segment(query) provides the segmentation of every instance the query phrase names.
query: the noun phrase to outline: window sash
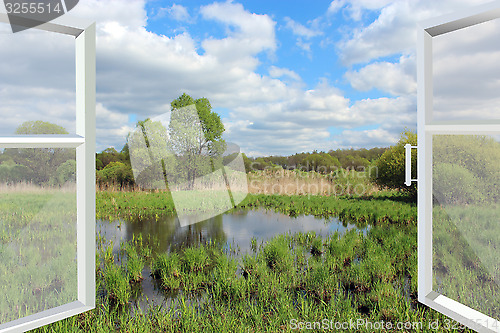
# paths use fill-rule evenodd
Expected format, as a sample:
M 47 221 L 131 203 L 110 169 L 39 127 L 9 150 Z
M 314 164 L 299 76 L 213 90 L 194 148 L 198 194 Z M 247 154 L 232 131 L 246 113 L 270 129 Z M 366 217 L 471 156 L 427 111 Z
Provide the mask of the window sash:
M 495 2 L 418 23 L 417 46 L 417 74 L 418 96 L 417 119 L 418 160 L 417 164 L 418 180 L 418 301 L 432 308 L 470 328 L 480 332 L 500 332 L 500 322 L 486 315 L 436 292 L 433 290 L 432 237 L 432 136 L 436 134 L 479 134 L 500 133 L 500 120 L 456 121 L 432 121 L 433 103 L 432 62 L 432 41 L 434 37 L 495 19 L 500 18 L 500 1 Z
M 95 130 L 95 71 L 95 23 L 74 18 L 64 15 L 54 20 L 34 28 L 37 29 L 75 36 L 76 80 L 76 135 L 25 135 L 0 137 L 0 147 L 5 148 L 76 148 L 76 156 L 77 170 L 76 174 L 77 186 L 76 192 L 77 198 L 77 263 L 78 289 L 78 300 L 73 302 L 5 323 L 0 325 L 0 333 L 26 331 L 93 309 L 95 305 Z M 0 12 L 0 22 L 9 23 L 8 15 Z

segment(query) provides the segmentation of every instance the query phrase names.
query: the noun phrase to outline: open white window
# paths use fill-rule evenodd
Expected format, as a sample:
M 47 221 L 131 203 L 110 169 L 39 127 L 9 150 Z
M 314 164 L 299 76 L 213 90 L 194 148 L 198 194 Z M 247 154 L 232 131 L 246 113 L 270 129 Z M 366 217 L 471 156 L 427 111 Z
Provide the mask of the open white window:
M 0 133 L 0 332 L 16 332 L 28 330 L 60 320 L 91 309 L 95 307 L 95 60 L 95 23 L 82 21 L 65 15 L 50 22 L 31 28 L 47 32 L 72 36 L 75 40 L 75 69 L 76 89 L 75 128 L 69 130 L 71 134 L 48 134 L 38 135 L 18 133 L 11 135 Z M 11 64 L 2 64 L 13 68 L 21 64 L 14 57 Z M 9 22 L 6 14 L 0 13 L 0 23 Z M 50 99 L 40 97 L 40 103 L 50 103 Z M 47 90 L 42 89 L 39 96 L 47 96 Z M 37 58 L 37 50 L 33 48 L 31 56 Z M 3 44 L 2 49 L 7 50 L 11 46 Z M 47 44 L 47 49 L 53 48 L 57 53 L 57 48 Z M 21 120 L 24 115 L 18 114 Z M 40 66 L 44 65 L 41 59 Z
M 418 75 L 418 298 L 420 302 L 479 332 L 500 332 L 500 54 L 500 2 L 496 2 L 420 23 L 418 29 L 417 67 Z

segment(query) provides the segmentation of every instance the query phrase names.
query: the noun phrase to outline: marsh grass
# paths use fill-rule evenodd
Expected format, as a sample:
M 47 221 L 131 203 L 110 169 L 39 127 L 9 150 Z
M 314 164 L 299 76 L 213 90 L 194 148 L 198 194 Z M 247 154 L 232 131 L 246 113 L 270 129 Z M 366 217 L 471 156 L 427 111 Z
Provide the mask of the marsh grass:
M 413 317 L 426 320 L 417 307 L 411 299 L 405 298 L 405 288 L 400 281 L 407 279 L 407 273 L 416 265 L 415 256 L 405 261 L 403 267 L 398 268 L 390 253 L 392 249 L 382 244 L 381 232 L 375 230 L 371 235 L 365 236 L 352 230 L 341 237 L 338 233 L 323 239 L 318 237 L 313 233 L 303 233 L 280 235 L 262 244 L 255 253 L 243 256 L 238 263 L 212 248 L 203 247 L 188 251 L 159 255 L 154 264 L 157 279 L 168 277 L 169 281 L 161 281 L 166 285 L 172 285 L 171 280 L 183 281 L 183 275 L 200 276 L 212 276 L 213 279 L 205 280 L 205 284 L 196 284 L 207 294 L 207 303 L 216 308 L 247 309 L 246 314 L 252 314 L 247 324 L 262 329 L 266 324 L 273 323 L 275 328 L 286 326 L 288 318 L 307 318 L 328 315 L 330 306 L 340 304 L 347 309 L 346 304 L 350 304 L 354 310 L 347 311 L 351 317 L 366 317 L 374 319 L 395 321 Z M 416 235 L 410 227 L 385 226 L 396 239 L 410 233 L 412 241 L 405 243 L 403 253 L 415 251 Z M 174 286 L 182 291 L 184 283 L 180 282 Z M 321 243 L 321 250 L 311 254 L 313 248 L 319 249 Z M 202 309 L 198 316 L 205 314 L 206 309 Z
M 291 216 L 304 215 L 312 215 L 325 218 L 332 217 L 338 217 L 345 223 L 351 223 L 361 228 L 369 224 L 375 225 L 380 224 L 393 224 L 406 225 L 416 223 L 416 204 L 406 202 L 407 198 L 403 194 L 392 192 L 382 192 L 369 196 L 354 197 L 350 196 L 330 197 L 315 195 L 273 195 L 249 194 L 235 209 L 251 209 L 265 208 Z M 163 215 L 174 214 L 175 210 L 172 198 L 169 192 L 97 192 L 96 201 L 96 218 L 109 220 L 124 219 L 136 221 L 147 218 L 159 219 Z
M 447 318 L 416 302 L 416 234 L 415 211 L 413 205 L 384 197 L 358 200 L 339 199 L 333 203 L 311 196 L 312 200 L 295 196 L 291 198 L 276 196 L 252 196 L 251 203 L 291 213 L 291 209 L 326 215 L 341 212 L 358 220 L 376 222 L 367 235 L 351 230 L 342 235 L 337 233 L 321 238 L 312 232 L 280 235 L 265 242 L 252 239 L 253 251 L 237 259 L 230 256 L 215 244 L 188 247 L 175 252 L 158 254 L 151 261 L 151 271 L 155 279 L 159 280 L 163 288 L 176 291 L 178 295 L 169 306 L 151 306 L 146 310 L 138 312 L 121 311 L 112 305 L 117 302 L 109 297 L 99 299 L 96 309 L 37 330 L 39 332 L 146 332 L 292 332 L 290 320 L 318 322 L 326 318 L 334 323 L 362 319 L 369 321 L 414 322 L 422 326 L 406 331 L 436 332 L 428 326 L 437 319 L 442 325 Z M 125 291 L 130 283 L 127 277 L 126 260 L 104 260 L 107 252 L 103 250 L 100 254 L 102 262 L 111 262 L 119 268 L 109 270 L 116 281 L 107 285 L 119 285 Z M 350 332 L 373 332 L 370 328 L 358 327 Z M 439 326 L 439 331 L 452 331 L 450 327 Z M 158 202 L 151 200 L 151 207 L 159 207 Z M 127 295 L 123 290 L 120 294 L 125 302 Z M 122 197 L 117 196 L 116 204 L 121 204 Z M 98 279 L 105 280 L 104 275 Z
M 116 264 L 105 265 L 103 272 L 103 276 L 106 290 L 107 290 L 109 299 L 119 305 L 124 305 L 128 303 L 131 296 L 131 290 L 126 270 L 124 267 L 115 265 Z
M 433 212 L 433 263 L 434 289 L 446 296 L 467 305 L 496 319 L 500 319 L 500 288 L 498 284 L 500 280 L 500 266 L 497 261 L 499 253 L 495 246 L 500 240 L 500 228 L 497 222 L 500 210 L 496 205 L 475 206 L 470 204 L 469 206 L 451 206 L 447 207 L 435 206 Z
M 96 309 L 41 328 L 36 332 L 230 332 L 241 331 L 264 332 L 290 332 L 290 319 L 302 321 L 320 321 L 325 318 L 341 322 L 363 318 L 370 321 L 385 320 L 393 322 L 423 322 L 422 332 L 436 332 L 427 328 L 430 322 L 437 320 L 444 324 L 445 317 L 421 305 L 416 301 L 417 279 L 416 235 L 416 206 L 391 193 L 378 193 L 371 196 L 349 197 L 250 195 L 240 206 L 246 208 L 266 207 L 289 215 L 308 214 L 325 217 L 338 215 L 344 221 L 373 225 L 366 236 L 353 230 L 341 235 L 337 233 L 322 238 L 313 233 L 301 233 L 281 235 L 267 241 L 251 240 L 253 252 L 238 259 L 229 256 L 214 244 L 184 248 L 178 252 L 153 254 L 145 241 L 140 237 L 123 246 L 118 258 L 113 252 L 113 243 L 100 247 L 96 263 L 98 295 L 103 289 L 105 297 L 98 298 Z M 59 226 L 54 219 L 63 216 L 47 214 L 43 209 L 50 199 L 46 192 L 27 193 L 13 191 L 0 200 L 2 231 L 0 235 L 0 279 L 3 296 L 0 305 L 2 320 L 27 315 L 26 308 L 11 306 L 14 299 L 33 304 L 31 312 L 72 299 L 66 290 L 76 291 L 76 278 L 72 286 L 62 281 L 70 281 L 74 256 L 73 242 L 61 247 L 74 230 Z M 449 286 L 448 295 L 465 300 L 465 295 L 459 286 L 473 287 L 479 281 L 483 289 L 469 303 L 479 306 L 487 293 L 497 292 L 494 281 L 470 250 L 462 247 L 458 231 L 443 222 L 437 250 L 457 254 L 453 256 L 438 255 L 440 269 L 450 272 L 448 280 L 444 277 L 442 283 Z M 135 219 L 175 212 L 169 193 L 126 192 L 98 193 L 98 215 Z M 154 276 L 165 290 L 177 291 L 178 296 L 169 307 L 152 306 L 143 311 L 126 311 L 132 296 L 132 285 L 140 281 L 142 267 L 149 264 Z M 11 259 L 16 256 L 22 260 L 29 272 L 22 275 L 33 288 L 23 292 L 17 290 L 11 276 L 21 268 Z M 51 207 L 51 211 L 62 214 L 62 207 L 72 207 L 62 199 Z M 47 261 L 55 255 L 61 255 L 60 260 Z M 46 296 L 56 290 L 57 299 Z M 56 241 L 50 231 L 58 230 Z M 373 330 L 362 328 L 353 331 L 368 332 Z M 34 240 L 35 247 L 23 246 Z M 57 241 L 57 248 L 49 246 Z M 469 271 L 463 267 L 476 267 Z M 35 229 L 25 229 L 32 224 Z M 444 326 L 439 331 L 448 331 Z M 45 217 L 37 221 L 36 216 Z
M 130 282 L 135 283 L 139 282 L 143 280 L 142 273 L 143 268 L 144 270 L 144 261 L 139 255 L 134 245 L 130 243 L 125 242 L 122 250 L 126 257 L 126 270 L 128 278 Z
M 44 188 L 37 188 L 31 185 L 21 184 L 17 186 L 4 188 L 0 195 L 0 227 L 2 231 L 0 239 L 0 313 L 0 324 L 77 300 L 76 233 L 76 196 L 74 192 L 63 190 Z
M 412 322 L 421 323 L 423 328 L 409 331 L 434 332 L 428 328 L 431 322 L 438 320 L 444 323 L 444 317 L 434 311 L 419 305 L 413 299 L 405 297 L 405 287 L 403 282 L 416 263 L 416 257 L 410 257 L 399 270 L 391 257 L 391 249 L 379 228 L 388 230 L 388 234 L 396 239 L 405 236 L 413 240 L 402 245 L 404 252 L 414 252 L 416 245 L 416 226 L 403 227 L 391 225 L 372 228 L 366 236 L 353 230 L 341 236 L 337 233 L 321 239 L 324 252 L 313 255 L 310 250 L 320 238 L 313 233 L 301 233 L 280 235 L 262 244 L 255 253 L 246 255 L 236 260 L 226 255 L 217 246 L 209 245 L 185 248 L 178 252 L 160 254 L 152 262 L 151 270 L 156 278 L 162 280 L 163 286 L 178 289 L 179 295 L 169 307 L 151 306 L 147 311 L 131 314 L 112 307 L 106 299 L 94 310 L 38 330 L 42 332 L 55 332 L 71 331 L 80 332 L 88 331 L 99 332 L 109 331 L 152 332 L 162 331 L 217 332 L 251 331 L 256 332 L 292 332 L 290 320 L 307 321 L 320 321 L 325 318 L 338 322 L 362 319 L 369 321 Z M 112 271 L 120 277 L 124 287 L 127 283 L 125 271 L 118 268 Z M 349 332 L 371 332 L 370 328 L 358 327 Z M 440 331 L 450 331 L 450 328 L 440 327 Z M 373 270 L 378 264 L 384 269 Z

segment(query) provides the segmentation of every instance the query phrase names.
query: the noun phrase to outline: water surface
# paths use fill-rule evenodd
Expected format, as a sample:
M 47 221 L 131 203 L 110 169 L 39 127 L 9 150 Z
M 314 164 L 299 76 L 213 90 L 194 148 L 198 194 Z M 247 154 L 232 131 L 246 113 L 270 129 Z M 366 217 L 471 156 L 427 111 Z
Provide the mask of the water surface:
M 319 218 L 310 215 L 293 217 L 268 210 L 260 209 L 258 210 L 243 210 L 226 213 L 192 225 L 181 227 L 178 220 L 175 216 L 170 215 L 132 221 L 120 220 L 114 221 L 98 220 L 96 228 L 97 233 L 108 242 L 113 241 L 113 253 L 118 254 L 121 242 L 141 238 L 145 244 L 152 248 L 153 257 L 158 253 L 181 250 L 183 247 L 204 244 L 211 242 L 219 244 L 228 255 L 239 257 L 251 251 L 251 238 L 257 238 L 257 245 L 270 239 L 279 234 L 303 232 L 313 232 L 324 237 L 337 232 L 342 234 L 351 229 L 356 229 L 366 234 L 370 226 L 359 226 L 341 222 L 337 217 Z M 151 304 L 161 305 L 159 304 L 169 305 L 178 297 L 178 293 L 169 293 L 162 290 L 158 282 L 150 276 L 150 270 L 147 263 L 142 273 L 144 280 L 133 288 L 133 299 L 134 309 L 145 309 Z
M 242 210 L 220 215 L 192 225 L 181 227 L 177 218 L 171 215 L 154 218 L 131 221 L 119 220 L 111 222 L 101 219 L 97 223 L 96 232 L 109 241 L 113 241 L 115 251 L 118 251 L 120 242 L 136 239 L 140 236 L 152 249 L 153 253 L 161 253 L 167 251 L 176 251 L 183 247 L 195 245 L 202 243 L 213 242 L 220 244 L 228 250 L 241 254 L 251 251 L 251 239 L 256 238 L 259 244 L 279 234 L 302 232 L 314 232 L 318 235 L 325 236 L 336 231 L 342 234 L 349 229 L 357 229 L 366 234 L 368 226 L 359 228 L 353 224 L 342 223 L 337 217 L 323 218 L 318 218 L 310 215 L 293 217 L 272 211 L 261 209 L 259 210 Z

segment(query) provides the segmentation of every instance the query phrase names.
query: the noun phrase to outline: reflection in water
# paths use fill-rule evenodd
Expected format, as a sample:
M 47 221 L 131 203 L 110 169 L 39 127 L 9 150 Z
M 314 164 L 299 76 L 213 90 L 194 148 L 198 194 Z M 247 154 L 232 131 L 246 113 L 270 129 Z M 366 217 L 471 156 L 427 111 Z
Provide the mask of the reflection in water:
M 241 210 L 234 212 L 217 216 L 193 225 L 181 227 L 176 217 L 171 215 L 165 216 L 155 219 L 145 219 L 133 221 L 116 221 L 112 222 L 100 220 L 97 225 L 97 232 L 108 241 L 113 241 L 115 252 L 119 250 L 120 242 L 135 239 L 140 235 L 152 249 L 153 253 L 160 253 L 168 251 L 177 251 L 183 247 L 203 244 L 210 242 L 226 247 L 239 248 L 241 254 L 249 252 L 251 239 L 255 237 L 259 242 L 267 240 L 279 234 L 314 231 L 317 235 L 325 236 L 336 231 L 340 233 L 357 227 L 352 224 L 343 224 L 338 218 L 332 217 L 328 219 L 306 216 L 290 217 L 286 215 L 270 211 L 260 210 Z M 366 234 L 368 227 L 359 229 Z
M 198 223 L 181 227 L 177 218 L 171 215 L 158 217 L 153 219 L 144 219 L 132 221 L 121 220 L 112 222 L 99 220 L 96 227 L 97 232 L 108 242 L 113 241 L 113 251 L 116 255 L 120 248 L 120 242 L 135 239 L 142 238 L 144 244 L 151 248 L 154 256 L 159 253 L 170 251 L 178 251 L 185 247 L 209 243 L 216 243 L 229 254 L 240 256 L 251 251 L 251 239 L 256 238 L 259 243 L 270 239 L 278 234 L 314 231 L 317 235 L 326 236 L 337 231 L 341 234 L 351 229 L 357 229 L 366 234 L 370 226 L 359 228 L 355 225 L 343 223 L 337 218 L 333 217 L 328 219 L 305 216 L 292 217 L 271 211 L 261 210 L 241 210 L 230 213 L 223 214 Z M 152 304 L 169 306 L 178 295 L 161 290 L 158 282 L 150 277 L 150 270 L 146 267 L 142 273 L 144 280 L 134 288 L 134 302 L 136 307 L 143 310 Z M 190 301 L 202 301 L 200 299 Z

